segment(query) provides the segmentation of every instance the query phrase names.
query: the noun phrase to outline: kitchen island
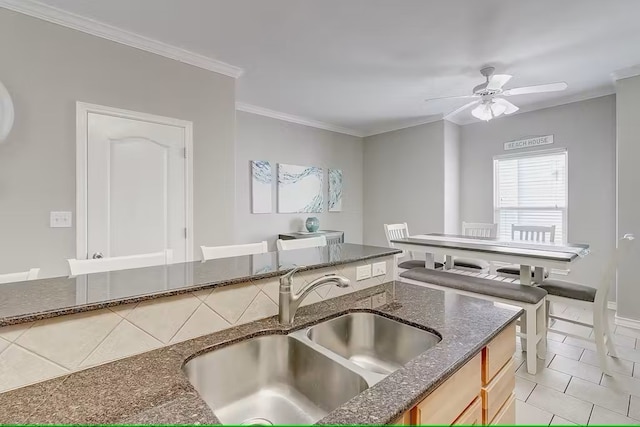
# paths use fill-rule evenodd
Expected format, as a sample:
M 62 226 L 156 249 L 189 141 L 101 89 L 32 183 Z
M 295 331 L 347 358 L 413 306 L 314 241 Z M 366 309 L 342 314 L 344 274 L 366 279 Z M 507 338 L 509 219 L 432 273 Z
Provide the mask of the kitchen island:
M 214 424 L 219 422 L 214 410 L 198 394 L 183 371 L 184 364 L 195 356 L 258 336 L 291 333 L 349 312 L 370 312 L 438 334 L 442 339 L 437 345 L 416 357 L 397 370 L 317 420 L 318 424 L 376 424 L 445 422 L 486 423 L 513 422 L 513 369 L 512 360 L 515 337 L 514 322 L 521 311 L 496 307 L 490 302 L 398 282 L 391 281 L 301 307 L 292 325 L 282 326 L 274 316 L 244 324 L 43 382 L 0 394 L 0 423 L 119 423 L 152 424 L 189 423 Z M 385 300 L 383 305 L 375 307 L 382 293 Z M 447 395 L 443 405 L 442 392 Z

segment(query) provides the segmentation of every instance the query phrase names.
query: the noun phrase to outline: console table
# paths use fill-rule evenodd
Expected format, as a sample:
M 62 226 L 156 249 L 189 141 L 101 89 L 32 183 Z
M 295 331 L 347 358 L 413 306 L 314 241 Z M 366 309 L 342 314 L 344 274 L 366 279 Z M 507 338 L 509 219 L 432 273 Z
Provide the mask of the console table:
M 333 244 L 344 243 L 344 231 L 327 230 L 319 230 L 313 233 L 309 232 L 294 232 L 279 234 L 278 238 L 283 240 L 298 239 L 314 237 L 318 237 L 324 235 L 327 240 L 327 244 Z

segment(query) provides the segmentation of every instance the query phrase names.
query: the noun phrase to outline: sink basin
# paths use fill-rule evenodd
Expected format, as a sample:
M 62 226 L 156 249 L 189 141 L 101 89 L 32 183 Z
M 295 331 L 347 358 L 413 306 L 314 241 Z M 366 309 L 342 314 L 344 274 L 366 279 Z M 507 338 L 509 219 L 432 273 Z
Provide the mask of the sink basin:
M 251 339 L 198 356 L 186 363 L 183 369 L 193 386 L 223 424 L 267 425 L 274 424 L 312 424 L 369 387 L 362 377 L 292 337 L 279 335 L 270 335 Z
M 427 331 L 372 313 L 350 313 L 324 322 L 310 328 L 307 335 L 310 340 L 366 370 L 375 373 L 387 375 L 400 368 L 407 362 L 431 348 L 441 341 L 441 337 Z

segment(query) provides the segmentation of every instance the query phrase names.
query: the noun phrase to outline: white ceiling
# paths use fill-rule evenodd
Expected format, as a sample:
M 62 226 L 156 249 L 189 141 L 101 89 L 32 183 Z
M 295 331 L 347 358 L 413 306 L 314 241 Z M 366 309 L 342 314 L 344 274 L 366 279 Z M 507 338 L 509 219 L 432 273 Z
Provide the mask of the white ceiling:
M 42 0 L 47 4 L 240 67 L 245 70 L 237 85 L 237 101 L 345 127 L 367 134 L 426 120 L 431 116 L 448 112 L 463 104 L 465 100 L 424 103 L 426 98 L 470 93 L 472 87 L 484 81 L 478 70 L 485 64 L 496 66 L 497 72 L 515 75 L 505 88 L 566 80 L 570 88 L 563 93 L 515 96 L 509 99 L 524 110 L 613 92 L 611 73 L 640 63 L 640 0 L 546 0 L 524 1 L 500 0 L 89 0 Z M 472 120 L 468 111 L 457 118 L 462 123 Z

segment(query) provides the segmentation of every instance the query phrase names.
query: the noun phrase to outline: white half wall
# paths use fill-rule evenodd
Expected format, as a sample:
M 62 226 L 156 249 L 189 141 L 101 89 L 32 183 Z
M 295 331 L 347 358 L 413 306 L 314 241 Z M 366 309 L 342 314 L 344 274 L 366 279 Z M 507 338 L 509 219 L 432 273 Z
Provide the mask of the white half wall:
M 341 230 L 345 232 L 345 241 L 352 243 L 363 243 L 363 143 L 362 138 L 310 127 L 250 113 L 237 111 L 236 163 L 236 210 L 235 243 L 247 243 L 268 240 L 271 250 L 275 250 L 275 242 L 278 233 L 303 230 L 306 217 L 315 216 L 320 219 L 320 229 Z M 316 166 L 324 169 L 323 174 L 324 211 L 320 213 L 309 213 L 287 214 L 277 213 L 277 163 L 307 166 Z M 251 214 L 251 175 L 250 164 L 251 160 L 265 160 L 271 162 L 273 173 L 272 202 L 273 214 Z M 328 200 L 328 168 L 343 170 L 343 189 L 342 212 L 327 212 Z
M 498 119 L 487 122 L 474 123 L 462 127 L 461 164 L 461 221 L 478 222 L 493 222 L 493 157 L 504 153 L 503 144 L 509 141 L 534 136 L 554 134 L 554 144 L 538 148 L 543 149 L 565 147 L 568 151 L 569 195 L 568 218 L 568 242 L 590 244 L 592 252 L 586 259 L 578 261 L 571 267 L 570 280 L 593 285 L 597 285 L 615 245 L 615 185 L 616 97 L 611 95 Z M 516 150 L 524 152 L 535 149 Z

